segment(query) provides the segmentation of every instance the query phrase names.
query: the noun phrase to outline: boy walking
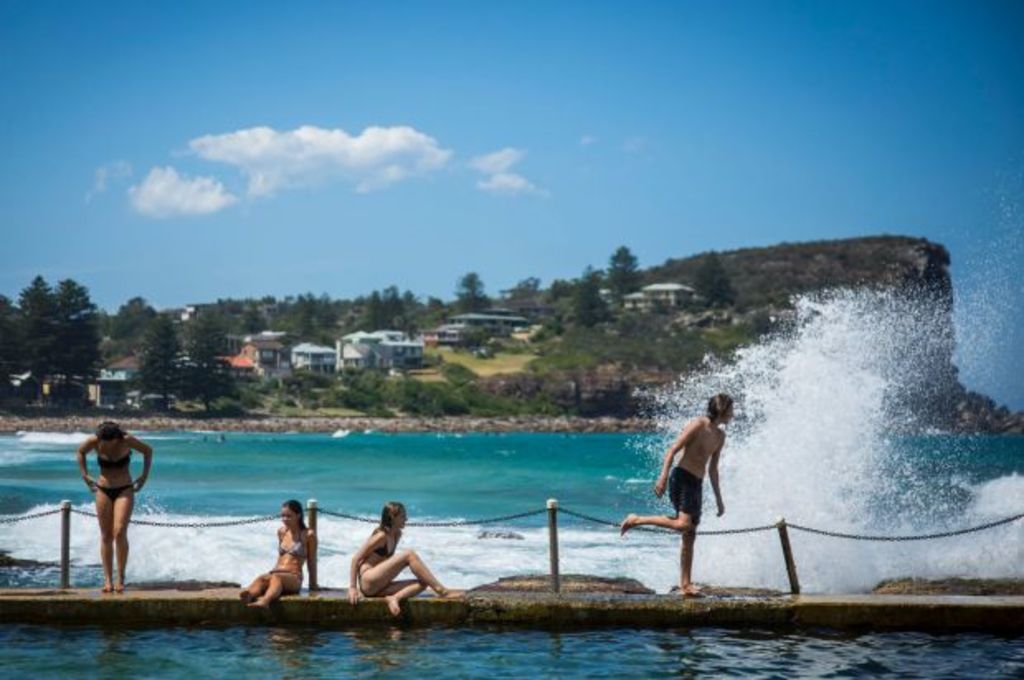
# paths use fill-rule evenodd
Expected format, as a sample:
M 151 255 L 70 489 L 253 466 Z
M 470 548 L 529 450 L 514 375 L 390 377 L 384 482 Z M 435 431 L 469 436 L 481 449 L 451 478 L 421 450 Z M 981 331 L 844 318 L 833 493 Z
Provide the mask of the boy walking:
M 701 518 L 703 482 L 705 475 L 709 475 L 717 506 L 717 515 L 722 516 L 725 511 L 719 484 L 718 463 L 726 435 L 720 427 L 733 418 L 733 399 L 725 394 L 717 394 L 709 400 L 706 415 L 690 421 L 673 444 L 666 452 L 660 475 L 654 486 L 654 494 L 661 499 L 667 484 L 675 516 L 640 516 L 630 513 L 620 525 L 621 536 L 633 527 L 647 525 L 661 527 L 681 532 L 681 570 L 680 591 L 684 596 L 701 597 L 700 591 L 692 582 L 691 577 L 696 530 Z M 682 450 L 678 465 L 672 466 L 676 456 Z

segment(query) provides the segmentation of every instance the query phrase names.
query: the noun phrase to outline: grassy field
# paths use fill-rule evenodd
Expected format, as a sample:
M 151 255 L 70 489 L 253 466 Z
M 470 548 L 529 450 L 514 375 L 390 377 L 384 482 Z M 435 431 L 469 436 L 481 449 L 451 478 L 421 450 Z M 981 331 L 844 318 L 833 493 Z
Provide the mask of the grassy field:
M 493 358 L 481 358 L 467 352 L 453 350 L 449 348 L 429 348 L 424 351 L 426 356 L 440 357 L 444 362 L 460 364 L 468 368 L 481 377 L 487 377 L 500 374 L 518 373 L 525 370 L 527 364 L 537 357 L 530 353 L 497 353 Z M 420 379 L 425 379 L 424 377 L 416 376 Z

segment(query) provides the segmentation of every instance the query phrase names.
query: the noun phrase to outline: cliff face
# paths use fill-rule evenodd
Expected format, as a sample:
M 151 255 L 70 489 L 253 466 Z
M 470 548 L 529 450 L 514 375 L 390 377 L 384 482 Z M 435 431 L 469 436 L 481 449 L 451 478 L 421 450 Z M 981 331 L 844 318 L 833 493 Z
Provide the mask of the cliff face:
M 934 427 L 942 430 L 1012 432 L 1024 431 L 1024 414 L 1014 414 L 981 395 L 969 392 L 960 384 L 953 358 L 955 339 L 952 316 L 953 300 L 949 252 L 941 245 L 917 238 L 885 236 L 810 243 L 790 244 L 717 253 L 736 293 L 736 315 L 754 314 L 763 309 L 767 315 L 787 306 L 793 295 L 825 289 L 871 287 L 895 291 L 906 300 L 905 313 L 921 331 L 906 344 L 907 364 L 914 367 L 902 379 L 908 390 L 898 398 L 909 399 L 918 427 Z M 527 374 L 494 377 L 483 386 L 492 393 L 525 398 L 547 397 L 551 402 L 585 416 L 625 416 L 637 413 L 636 387 L 670 381 L 675 375 L 663 373 L 639 376 L 607 367 L 598 370 L 542 376 Z M 644 284 L 669 281 L 693 284 L 708 254 L 668 261 L 643 273 Z

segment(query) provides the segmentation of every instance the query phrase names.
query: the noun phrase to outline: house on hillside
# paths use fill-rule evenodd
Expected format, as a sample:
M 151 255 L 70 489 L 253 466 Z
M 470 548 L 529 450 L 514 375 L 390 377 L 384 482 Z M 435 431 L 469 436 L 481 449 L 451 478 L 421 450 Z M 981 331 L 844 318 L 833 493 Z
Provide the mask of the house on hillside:
M 283 378 L 290 377 L 292 370 L 290 352 L 281 340 L 285 334 L 266 331 L 260 334 L 247 337 L 246 341 L 242 346 L 238 356 L 247 358 L 253 362 L 256 374 L 260 377 L 266 379 Z
M 249 357 L 240 354 L 223 358 L 226 362 L 233 377 L 238 380 L 252 380 L 257 377 L 256 366 L 255 362 Z
M 291 349 L 291 363 L 294 370 L 305 370 L 319 374 L 333 374 L 336 370 L 338 356 L 335 348 L 308 343 L 300 343 Z
M 426 346 L 434 347 L 439 346 L 457 346 L 463 344 L 467 327 L 465 324 L 443 324 L 434 329 L 423 333 L 423 340 Z
M 127 356 L 114 361 L 102 368 L 95 382 L 88 386 L 88 397 L 90 402 L 99 408 L 115 408 L 129 405 L 129 388 L 132 382 L 138 376 L 140 366 L 138 358 L 134 356 Z
M 637 292 L 626 295 L 622 298 L 623 308 L 627 310 L 642 311 L 646 312 L 658 309 L 675 309 L 680 307 L 695 296 L 696 292 L 693 288 L 679 283 L 655 283 L 643 287 Z
M 477 313 L 469 313 L 461 314 L 450 317 L 449 324 L 461 324 L 470 329 L 481 329 L 491 335 L 509 336 L 514 330 L 530 327 L 529 320 L 507 309 L 490 309 Z
M 421 337 L 414 339 L 399 331 L 387 330 L 370 332 L 358 331 L 345 336 L 336 342 L 336 361 L 340 367 L 361 369 L 372 368 L 384 370 L 404 370 L 420 368 L 423 362 L 424 341 Z

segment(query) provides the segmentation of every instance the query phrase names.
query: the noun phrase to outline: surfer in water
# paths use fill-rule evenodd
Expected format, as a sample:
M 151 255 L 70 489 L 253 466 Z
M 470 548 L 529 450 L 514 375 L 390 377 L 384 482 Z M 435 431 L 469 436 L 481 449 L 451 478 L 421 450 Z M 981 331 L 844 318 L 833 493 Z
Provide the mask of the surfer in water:
M 733 418 L 733 399 L 725 394 L 718 394 L 709 399 L 706 415 L 691 420 L 665 454 L 661 472 L 654 486 L 654 494 L 661 499 L 667 485 L 675 516 L 641 516 L 631 513 L 621 522 L 620 531 L 623 536 L 631 529 L 638 526 L 655 526 L 682 532 L 680 592 L 685 596 L 700 597 L 700 591 L 692 582 L 691 577 L 696 531 L 701 518 L 703 482 L 705 475 L 709 475 L 717 506 L 717 516 L 722 516 L 725 511 L 719 483 L 718 464 L 726 436 L 721 427 Z M 672 465 L 681 451 L 678 462 Z

